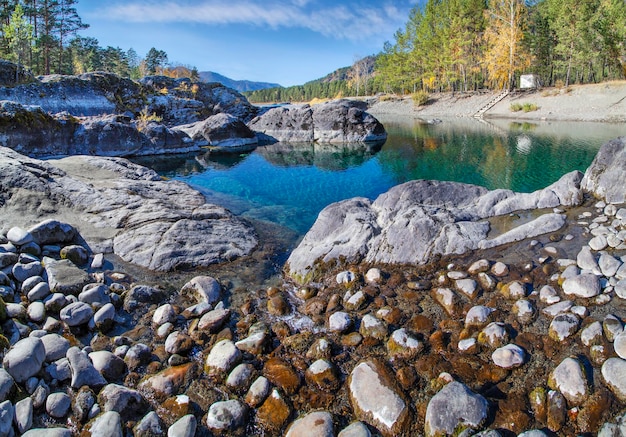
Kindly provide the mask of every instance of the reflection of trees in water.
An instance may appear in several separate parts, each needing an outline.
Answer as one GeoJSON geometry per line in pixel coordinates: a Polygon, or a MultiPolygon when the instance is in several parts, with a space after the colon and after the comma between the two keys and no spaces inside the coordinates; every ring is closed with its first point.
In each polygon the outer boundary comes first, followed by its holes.
{"type": "Polygon", "coordinates": [[[131,158],[131,161],[135,163],[152,169],[161,175],[169,177],[184,176],[204,171],[204,167],[199,164],[195,159],[196,153],[192,154],[158,155],[137,157],[131,158]]]}
{"type": "Polygon", "coordinates": [[[270,145],[263,146],[256,149],[256,153],[260,154],[271,164],[281,167],[306,166],[314,166],[318,168],[333,171],[340,171],[363,164],[379,151],[383,143],[375,143],[365,144],[361,143],[349,144],[289,143],[278,143],[270,145]]]}

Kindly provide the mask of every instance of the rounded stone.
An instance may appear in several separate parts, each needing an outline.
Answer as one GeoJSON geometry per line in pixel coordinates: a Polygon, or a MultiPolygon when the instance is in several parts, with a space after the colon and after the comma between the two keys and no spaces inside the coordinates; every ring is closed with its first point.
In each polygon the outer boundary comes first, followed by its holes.
{"type": "Polygon", "coordinates": [[[602,375],[606,383],[618,399],[626,403],[626,360],[619,358],[609,358],[603,363],[601,371],[602,375]]]}
{"type": "Polygon", "coordinates": [[[55,361],[65,357],[68,350],[70,346],[70,341],[58,334],[54,333],[51,333],[40,338],[44,346],[45,350],[45,361],[50,362],[55,361]]]}
{"type": "Polygon", "coordinates": [[[157,308],[154,313],[152,319],[152,323],[157,326],[160,326],[168,322],[173,323],[176,321],[176,312],[171,304],[164,304],[157,308]]]}
{"type": "Polygon", "coordinates": [[[461,383],[456,381],[452,381],[442,388],[430,401],[427,407],[425,421],[425,431],[427,436],[449,435],[453,435],[460,426],[466,429],[479,429],[487,419],[489,411],[487,400],[480,395],[472,392],[468,387],[461,383]]]}
{"type": "Polygon", "coordinates": [[[334,437],[334,431],[333,422],[331,414],[325,411],[319,411],[310,413],[301,418],[298,419],[291,424],[286,432],[285,437],[334,437]]]}
{"type": "Polygon", "coordinates": [[[69,327],[78,326],[84,324],[90,321],[94,314],[94,312],[90,305],[83,302],[75,302],[68,305],[61,309],[60,313],[60,317],[62,321],[66,323],[69,327]]]}
{"type": "Polygon", "coordinates": [[[596,275],[588,273],[582,273],[584,274],[565,279],[562,286],[563,292],[567,295],[574,295],[578,297],[589,298],[594,297],[601,293],[600,281],[596,275]]]}
{"type": "Polygon", "coordinates": [[[71,405],[71,400],[70,396],[65,393],[51,393],[46,400],[46,410],[51,417],[57,418],[61,418],[67,415],[71,405]]]}
{"type": "Polygon", "coordinates": [[[46,355],[45,347],[41,339],[33,337],[28,337],[17,342],[9,351],[5,356],[3,360],[3,365],[5,369],[13,378],[16,382],[20,383],[24,382],[29,378],[39,372],[45,359],[46,355]]]}
{"type": "Polygon", "coordinates": [[[474,326],[480,327],[484,326],[488,323],[491,315],[495,310],[492,308],[480,305],[471,307],[468,312],[465,319],[465,327],[474,326]]]}
{"type": "Polygon", "coordinates": [[[339,311],[330,315],[328,322],[328,327],[330,331],[342,333],[346,331],[351,327],[352,321],[350,315],[345,312],[339,311]]]}
{"type": "Polygon", "coordinates": [[[241,353],[234,343],[230,340],[225,339],[220,341],[214,345],[207,357],[205,364],[205,371],[212,376],[222,372],[226,373],[231,371],[231,369],[241,360],[241,353]]]}
{"type": "Polygon", "coordinates": [[[247,409],[246,405],[237,400],[229,400],[227,401],[217,402],[211,405],[207,414],[206,423],[207,426],[210,430],[221,433],[230,431],[234,431],[244,425],[247,417],[247,409]]]}
{"type": "Polygon", "coordinates": [[[492,360],[496,366],[507,369],[515,368],[524,364],[526,357],[524,350],[515,344],[508,344],[495,350],[492,354],[492,360]]]}
{"type": "Polygon", "coordinates": [[[574,334],[578,329],[580,321],[578,317],[574,314],[568,313],[562,313],[555,317],[550,324],[548,333],[550,338],[560,342],[574,334]]]}
{"type": "Polygon", "coordinates": [[[571,406],[579,406],[584,402],[588,395],[588,386],[582,364],[576,359],[568,357],[563,360],[550,374],[548,380],[548,386],[555,390],[559,390],[571,406]]]}
{"type": "Polygon", "coordinates": [[[616,353],[620,358],[625,359],[626,359],[626,331],[623,331],[617,335],[614,340],[613,346],[616,353]]]}
{"type": "Polygon", "coordinates": [[[34,241],[33,237],[31,233],[19,227],[13,227],[9,229],[6,235],[7,239],[13,244],[17,246],[21,246],[34,241]]]}

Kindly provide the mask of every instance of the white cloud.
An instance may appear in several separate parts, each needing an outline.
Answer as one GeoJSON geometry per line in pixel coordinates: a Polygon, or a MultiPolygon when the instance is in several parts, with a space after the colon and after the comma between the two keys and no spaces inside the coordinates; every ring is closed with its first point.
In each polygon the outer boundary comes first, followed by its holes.
{"type": "Polygon", "coordinates": [[[328,6],[312,0],[267,0],[263,3],[250,0],[204,0],[196,3],[152,2],[148,3],[135,0],[118,4],[110,4],[98,12],[98,16],[105,16],[110,19],[125,22],[148,23],[152,22],[165,23],[196,23],[212,25],[217,24],[245,24],[275,28],[305,28],[323,35],[342,39],[359,40],[375,35],[386,34],[396,29],[407,17],[406,11],[402,11],[392,4],[382,2],[373,7],[362,2],[351,5],[340,5],[328,6]]]}

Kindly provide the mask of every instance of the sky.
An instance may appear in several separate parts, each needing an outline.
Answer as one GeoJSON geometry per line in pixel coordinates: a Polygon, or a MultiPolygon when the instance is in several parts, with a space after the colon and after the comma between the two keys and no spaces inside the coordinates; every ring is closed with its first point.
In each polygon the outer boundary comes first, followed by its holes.
{"type": "Polygon", "coordinates": [[[91,27],[80,32],[80,36],[97,38],[101,47],[112,46],[127,50],[132,47],[143,58],[151,47],[167,52],[169,62],[197,67],[198,71],[213,71],[233,79],[278,83],[284,86],[298,85],[322,77],[338,68],[351,65],[357,59],[380,52],[385,41],[392,41],[395,31],[403,27],[416,0],[181,0],[177,1],[137,0],[80,0],[76,5],[78,15],[91,27]]]}

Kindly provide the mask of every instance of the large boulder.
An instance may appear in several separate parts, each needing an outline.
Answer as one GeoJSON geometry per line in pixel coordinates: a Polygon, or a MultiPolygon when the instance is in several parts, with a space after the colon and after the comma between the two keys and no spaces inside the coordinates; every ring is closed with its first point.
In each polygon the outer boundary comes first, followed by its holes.
{"type": "Polygon", "coordinates": [[[216,115],[212,116],[201,122],[191,124],[177,127],[175,130],[184,132],[199,146],[209,146],[212,151],[221,152],[247,152],[255,149],[258,144],[258,140],[255,134],[239,119],[229,114],[221,113],[216,115]]]}
{"type": "Polygon", "coordinates": [[[581,185],[583,189],[604,200],[610,203],[626,203],[626,170],[626,137],[620,137],[605,144],[600,150],[592,163],[585,173],[581,185]]]}
{"type": "Polygon", "coordinates": [[[41,161],[25,157],[7,148],[0,148],[0,213],[3,217],[3,226],[21,226],[25,228],[52,217],[76,227],[93,252],[115,253],[123,259],[153,270],[166,270],[198,267],[225,261],[249,254],[257,246],[257,237],[252,227],[235,217],[223,208],[206,203],[204,196],[183,183],[175,181],[165,181],[155,172],[120,158],[76,156],[52,161],[41,161]]]}
{"type": "Polygon", "coordinates": [[[247,123],[250,128],[258,133],[261,141],[266,143],[283,142],[353,143],[385,141],[386,133],[382,124],[375,118],[364,111],[363,106],[358,102],[343,100],[337,100],[314,106],[304,105],[294,105],[272,108],[247,123]]]}
{"type": "Polygon", "coordinates": [[[493,247],[555,231],[562,227],[566,220],[559,214],[549,213],[539,216],[532,222],[511,219],[511,229],[496,236],[487,219],[494,216],[507,215],[515,211],[581,204],[582,196],[579,185],[582,174],[576,171],[565,175],[551,186],[533,193],[515,193],[509,190],[499,190],[489,191],[482,187],[452,182],[432,181],[412,181],[395,187],[380,196],[373,202],[364,198],[355,198],[329,205],[319,215],[314,225],[288,259],[286,269],[289,275],[298,282],[305,282],[316,276],[320,262],[328,262],[342,258],[349,262],[366,261],[376,263],[425,263],[435,255],[461,254],[481,248],[493,247]]]}

